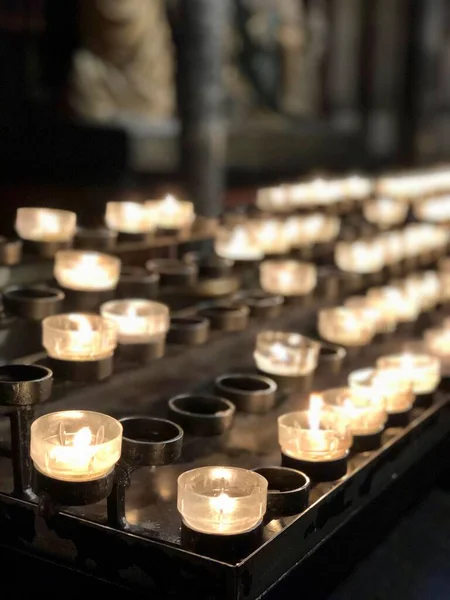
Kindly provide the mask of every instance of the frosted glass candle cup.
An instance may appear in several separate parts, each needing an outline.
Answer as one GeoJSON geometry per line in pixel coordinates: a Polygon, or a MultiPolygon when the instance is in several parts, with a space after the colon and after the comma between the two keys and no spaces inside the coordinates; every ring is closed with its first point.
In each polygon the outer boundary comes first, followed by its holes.
{"type": "Polygon", "coordinates": [[[74,238],[76,231],[76,224],[77,218],[75,212],[46,208],[36,208],[26,207],[17,209],[15,228],[20,238],[34,242],[68,242],[74,238]]]}
{"type": "Polygon", "coordinates": [[[272,294],[278,294],[289,297],[296,296],[303,296],[312,292],[317,284],[317,270],[315,264],[290,260],[282,261],[268,260],[262,262],[260,266],[260,279],[261,287],[266,291],[272,294]]]}
{"type": "Polygon", "coordinates": [[[266,479],[257,473],[245,469],[230,467],[201,467],[181,474],[178,479],[178,490],[177,507],[186,526],[200,533],[225,536],[242,534],[252,530],[261,524],[267,505],[267,492],[268,484],[266,479]]]}
{"type": "Polygon", "coordinates": [[[126,345],[129,344],[148,344],[160,341],[165,339],[169,326],[169,309],[165,304],[139,299],[127,299],[123,300],[117,300],[105,303],[100,308],[100,312],[103,317],[116,323],[118,330],[118,343],[126,345]]]}
{"type": "Polygon", "coordinates": [[[329,342],[348,347],[357,346],[363,346],[369,344],[372,340],[376,331],[376,323],[374,319],[368,319],[365,310],[343,307],[319,310],[318,323],[318,330],[321,337],[329,342]]]}
{"type": "Polygon", "coordinates": [[[272,375],[290,377],[298,377],[308,375],[316,369],[317,365],[320,347],[319,343],[306,337],[296,333],[281,332],[273,331],[266,331],[261,333],[257,336],[254,354],[255,363],[260,371],[272,375]]]}
{"type": "Polygon", "coordinates": [[[30,455],[36,469],[45,476],[62,481],[75,482],[85,482],[101,478],[111,471],[120,458],[122,439],[122,426],[116,419],[104,414],[88,411],[61,411],[42,416],[33,422],[31,426],[31,444],[30,455]]]}
{"type": "Polygon", "coordinates": [[[405,377],[411,380],[413,391],[417,395],[428,395],[435,391],[440,381],[441,376],[440,371],[440,362],[437,357],[427,354],[412,354],[406,353],[404,354],[394,354],[380,357],[377,361],[376,365],[378,370],[391,369],[400,369],[405,377]]]}
{"type": "Polygon", "coordinates": [[[60,286],[66,289],[80,291],[98,291],[111,290],[115,288],[118,282],[120,274],[121,261],[116,257],[101,253],[93,252],[72,250],[74,251],[61,251],[56,253],[54,268],[54,276],[60,286]]]}
{"type": "Polygon", "coordinates": [[[404,413],[410,411],[414,403],[415,397],[410,379],[404,375],[400,369],[388,369],[378,370],[374,368],[366,368],[353,371],[349,374],[348,381],[349,387],[359,392],[371,397],[382,397],[388,414],[404,413]]]}

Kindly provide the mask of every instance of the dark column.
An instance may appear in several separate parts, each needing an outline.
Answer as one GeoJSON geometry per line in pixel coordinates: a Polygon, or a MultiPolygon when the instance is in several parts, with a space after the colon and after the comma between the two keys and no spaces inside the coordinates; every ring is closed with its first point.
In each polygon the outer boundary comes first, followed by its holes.
{"type": "Polygon", "coordinates": [[[195,204],[197,215],[208,218],[217,218],[222,211],[222,198],[224,187],[226,140],[227,130],[224,109],[224,93],[222,77],[224,31],[229,14],[228,0],[181,0],[180,9],[180,49],[179,53],[180,109],[182,124],[181,155],[180,159],[188,194],[195,204]]]}

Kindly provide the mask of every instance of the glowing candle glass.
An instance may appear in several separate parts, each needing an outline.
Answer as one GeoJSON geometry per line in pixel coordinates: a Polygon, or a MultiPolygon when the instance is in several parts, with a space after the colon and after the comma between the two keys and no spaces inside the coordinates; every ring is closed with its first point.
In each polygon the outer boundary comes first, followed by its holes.
{"type": "Polygon", "coordinates": [[[370,343],[376,331],[376,320],[373,318],[367,318],[367,311],[364,310],[345,307],[338,307],[319,311],[318,324],[318,329],[321,337],[330,342],[347,346],[362,346],[370,343]]]}
{"type": "Polygon", "coordinates": [[[349,419],[346,415],[330,408],[323,407],[323,402],[320,396],[311,395],[309,410],[289,413],[278,417],[278,433],[279,443],[283,454],[297,460],[316,462],[337,460],[343,458],[347,455],[352,443],[352,436],[349,419]]]}
{"type": "Polygon", "coordinates": [[[289,186],[277,186],[279,187],[260,188],[257,192],[256,204],[261,210],[271,212],[286,212],[290,210],[291,206],[291,202],[289,194],[289,186]]]}
{"type": "Polygon", "coordinates": [[[387,419],[387,414],[383,396],[379,394],[366,395],[358,390],[350,388],[337,388],[327,390],[321,393],[325,406],[329,405],[336,407],[344,412],[349,419],[351,432],[355,436],[361,436],[375,434],[380,432],[384,429],[387,419]]]}
{"type": "Polygon", "coordinates": [[[168,194],[164,199],[156,202],[152,201],[147,202],[146,205],[149,208],[156,208],[157,214],[157,224],[160,229],[176,230],[186,229],[191,226],[195,218],[194,206],[191,202],[179,200],[168,194]]]}
{"type": "Polygon", "coordinates": [[[156,229],[156,211],[152,209],[143,203],[127,201],[121,202],[108,202],[106,206],[105,221],[109,229],[122,233],[133,234],[141,234],[150,232],[156,229]]]}
{"type": "Polygon", "coordinates": [[[119,344],[145,344],[159,341],[165,338],[169,327],[169,308],[165,305],[160,303],[139,299],[126,299],[104,303],[100,308],[100,312],[102,316],[115,322],[118,328],[118,340],[119,344]]]}
{"type": "Polygon", "coordinates": [[[265,373],[283,376],[300,376],[309,374],[316,369],[317,365],[320,347],[319,343],[299,334],[273,331],[265,331],[257,335],[254,357],[257,368],[265,373]]]}
{"type": "Polygon", "coordinates": [[[97,291],[114,289],[116,287],[120,274],[121,261],[117,258],[106,254],[86,251],[74,251],[61,251],[56,253],[54,268],[54,275],[56,280],[63,288],[82,291],[97,291]]]}
{"type": "Polygon", "coordinates": [[[427,394],[433,392],[437,387],[440,381],[441,376],[440,371],[440,362],[437,357],[427,354],[417,354],[406,353],[402,354],[396,354],[384,356],[379,358],[376,363],[377,368],[380,372],[386,369],[400,369],[404,377],[411,381],[414,394],[427,394]]]}
{"type": "Polygon", "coordinates": [[[367,297],[381,300],[384,304],[385,315],[389,318],[389,314],[396,323],[403,322],[410,322],[416,319],[420,310],[420,307],[416,299],[411,297],[403,290],[396,286],[384,286],[368,290],[367,297]]]}
{"type": "Polygon", "coordinates": [[[408,295],[418,304],[421,310],[426,311],[432,309],[439,301],[441,294],[441,287],[439,278],[437,273],[433,271],[425,271],[427,272],[420,273],[407,277],[403,283],[403,288],[408,295]]]}
{"type": "Polygon", "coordinates": [[[30,455],[36,469],[48,477],[64,481],[77,482],[83,482],[98,479],[110,472],[121,456],[122,432],[122,426],[116,419],[104,414],[88,411],[62,411],[45,415],[34,421],[31,426],[31,444],[30,455]]]}
{"type": "Polygon", "coordinates": [[[77,218],[75,212],[45,208],[35,208],[27,207],[17,209],[15,229],[21,239],[38,242],[64,242],[69,241],[75,236],[77,218]]]}
{"type": "Polygon", "coordinates": [[[178,479],[178,490],[177,507],[185,523],[189,528],[202,533],[218,535],[236,535],[250,531],[260,524],[266,511],[268,482],[265,478],[255,472],[240,468],[224,467],[201,467],[181,474],[178,479]]]}
{"type": "Polygon", "coordinates": [[[382,333],[392,331],[395,327],[395,321],[386,318],[385,313],[385,307],[382,301],[375,298],[370,298],[363,296],[351,296],[344,301],[344,307],[361,310],[368,318],[374,321],[376,332],[382,333]]]}
{"type": "Polygon", "coordinates": [[[363,213],[365,218],[368,222],[373,223],[382,228],[386,228],[401,224],[405,221],[408,212],[409,204],[403,201],[387,197],[380,197],[372,200],[366,200],[363,204],[363,213]]]}
{"type": "Polygon", "coordinates": [[[221,257],[237,261],[256,261],[263,258],[263,253],[253,231],[246,225],[238,225],[231,228],[221,228],[217,231],[214,248],[217,255],[221,257]]]}
{"type": "Polygon", "coordinates": [[[382,243],[377,239],[369,241],[361,240],[353,242],[340,242],[335,245],[335,261],[338,267],[344,271],[358,273],[372,273],[380,271],[384,265],[384,252],[382,243]]]}
{"type": "Polygon", "coordinates": [[[290,260],[282,261],[272,260],[262,261],[260,268],[260,279],[261,287],[266,291],[273,294],[280,294],[284,296],[299,296],[308,294],[316,287],[317,281],[317,270],[315,264],[290,260]]]}
{"type": "Polygon", "coordinates": [[[285,226],[283,222],[272,219],[263,219],[253,221],[249,224],[255,232],[255,236],[262,251],[266,254],[284,254],[289,252],[291,246],[288,235],[286,235],[285,226]]]}
{"type": "Polygon", "coordinates": [[[312,213],[314,214],[300,216],[296,215],[288,218],[285,223],[285,234],[289,240],[292,247],[297,248],[306,247],[318,243],[325,243],[334,240],[339,233],[341,221],[338,218],[321,213],[312,213]]]}
{"type": "Polygon", "coordinates": [[[43,345],[50,357],[60,360],[75,361],[85,361],[100,360],[112,355],[117,344],[117,324],[98,315],[70,313],[47,317],[42,323],[43,339],[43,345]]]}
{"type": "Polygon", "coordinates": [[[411,409],[414,403],[415,397],[409,377],[404,375],[400,369],[387,369],[379,370],[372,368],[366,368],[353,371],[349,374],[348,381],[349,387],[371,398],[383,398],[384,403],[388,414],[402,413],[411,409]]]}
{"type": "Polygon", "coordinates": [[[447,375],[450,367],[450,329],[445,327],[442,328],[430,329],[424,332],[424,344],[427,352],[439,358],[443,372],[447,375]]]}

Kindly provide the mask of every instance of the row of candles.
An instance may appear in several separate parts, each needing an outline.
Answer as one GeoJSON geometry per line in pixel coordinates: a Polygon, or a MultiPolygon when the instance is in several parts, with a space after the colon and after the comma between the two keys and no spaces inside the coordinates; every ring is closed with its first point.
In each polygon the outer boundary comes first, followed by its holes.
{"type": "MultiPolygon", "coordinates": [[[[251,261],[260,260],[266,255],[282,256],[294,249],[307,247],[336,240],[340,229],[340,220],[336,217],[318,213],[309,215],[289,217],[283,220],[270,218],[258,219],[219,229],[215,241],[215,253],[221,257],[238,261],[251,261]]],[[[445,249],[448,239],[448,232],[438,225],[413,223],[397,231],[383,232],[369,239],[359,239],[349,242],[341,241],[336,244],[334,252],[336,264],[344,271],[355,272],[375,272],[388,265],[408,257],[413,257],[430,250],[445,249]]]]}
{"type": "Polygon", "coordinates": [[[289,212],[299,208],[321,207],[334,205],[344,200],[366,201],[374,193],[386,207],[388,211],[393,211],[391,201],[399,203],[399,214],[408,209],[408,202],[419,202],[427,196],[444,194],[450,192],[450,171],[448,167],[422,170],[383,176],[377,179],[355,175],[342,178],[318,178],[299,183],[284,184],[268,188],[263,188],[258,191],[257,200],[257,205],[261,210],[273,212],[289,212]]]}
{"type": "MultiPolygon", "coordinates": [[[[306,475],[306,482],[313,465],[346,459],[355,438],[381,434],[386,425],[388,415],[410,411],[416,394],[433,392],[440,380],[439,361],[435,358],[433,375],[424,355],[390,355],[378,359],[376,367],[355,371],[348,376],[348,387],[328,390],[310,396],[309,409],[281,415],[278,419],[278,439],[282,455],[300,464],[306,475]]],[[[31,427],[31,455],[35,468],[44,475],[53,479],[77,483],[96,480],[106,475],[120,459],[123,427],[120,422],[104,414],[87,411],[67,411],[49,414],[35,420],[31,427]]],[[[247,532],[260,524],[266,510],[268,483],[259,473],[240,468],[207,466],[182,473],[178,480],[178,508],[186,525],[201,533],[221,535],[233,535],[247,532]]]]}
{"type": "MultiPolygon", "coordinates": [[[[152,200],[141,203],[132,201],[118,202],[108,202],[106,206],[105,221],[108,228],[115,232],[129,234],[141,234],[154,232],[158,229],[163,230],[186,230],[191,226],[195,218],[194,205],[190,202],[179,200],[169,194],[163,200],[152,200]]],[[[38,242],[70,242],[77,233],[77,214],[71,211],[45,208],[24,207],[17,210],[15,229],[21,239],[38,242]]]]}

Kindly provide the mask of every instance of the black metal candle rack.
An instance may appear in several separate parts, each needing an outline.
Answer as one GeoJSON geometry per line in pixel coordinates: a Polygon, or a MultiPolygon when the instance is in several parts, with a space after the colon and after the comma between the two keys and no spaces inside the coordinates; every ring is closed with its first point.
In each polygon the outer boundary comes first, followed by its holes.
{"type": "MultiPolygon", "coordinates": [[[[154,598],[195,597],[195,598],[258,599],[287,574],[315,571],[320,557],[339,531],[371,505],[392,510],[389,491],[399,481],[405,491],[395,493],[399,514],[411,499],[411,491],[428,484],[450,465],[450,403],[445,381],[425,406],[415,406],[411,413],[388,423],[379,448],[371,451],[352,452],[345,462],[327,466],[326,474],[283,459],[277,442],[277,416],[306,406],[308,392],[286,391],[269,377],[258,375],[252,360],[256,333],[267,328],[300,331],[312,335],[317,309],[336,301],[336,295],[315,296],[310,307],[282,306],[269,322],[250,316],[244,309],[245,323],[210,332],[202,344],[176,335],[163,357],[144,366],[118,361],[110,378],[92,384],[55,380],[50,400],[52,373],[40,363],[42,354],[19,360],[32,363],[0,367],[0,406],[9,420],[8,428],[0,420],[0,547],[51,561],[55,571],[69,568],[136,592],[152,593],[154,598]],[[114,470],[101,479],[83,484],[60,482],[32,469],[29,456],[29,431],[34,416],[57,410],[94,409],[121,418],[124,432],[122,458],[114,470]],[[176,508],[176,477],[188,469],[204,465],[238,466],[256,470],[269,481],[268,509],[262,526],[242,536],[202,536],[183,525],[176,508]]],[[[403,338],[394,336],[371,345],[363,355],[344,361],[345,350],[324,343],[315,377],[308,382],[310,390],[344,385],[348,371],[373,363],[378,355],[398,351],[403,338]]],[[[224,303],[197,304],[179,314],[193,329],[224,303]]],[[[233,309],[243,309],[232,298],[215,313],[234,316],[233,309]]],[[[340,294],[348,292],[345,277],[335,291],[340,294]]]]}

